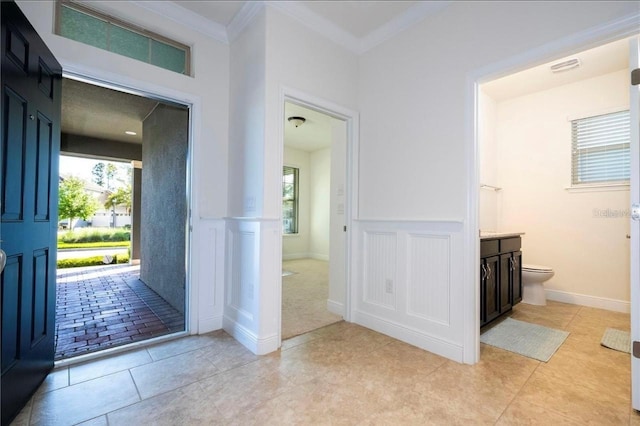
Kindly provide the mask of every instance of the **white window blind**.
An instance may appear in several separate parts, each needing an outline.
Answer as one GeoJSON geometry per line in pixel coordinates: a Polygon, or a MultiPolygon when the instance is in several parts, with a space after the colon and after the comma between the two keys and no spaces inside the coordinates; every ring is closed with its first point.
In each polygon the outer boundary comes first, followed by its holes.
{"type": "Polygon", "coordinates": [[[630,181],[630,115],[628,110],[579,119],[571,121],[572,129],[572,186],[588,184],[623,183],[630,181]]]}

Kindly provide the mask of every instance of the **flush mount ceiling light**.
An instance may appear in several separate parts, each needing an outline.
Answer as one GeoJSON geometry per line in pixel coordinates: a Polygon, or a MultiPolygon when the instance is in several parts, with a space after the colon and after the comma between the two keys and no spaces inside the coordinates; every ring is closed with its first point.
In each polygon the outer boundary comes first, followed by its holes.
{"type": "Polygon", "coordinates": [[[137,133],[133,131],[125,131],[125,134],[130,135],[137,135],[137,133]]]}
{"type": "Polygon", "coordinates": [[[568,60],[556,63],[550,66],[551,72],[556,73],[564,72],[573,69],[577,68],[582,64],[578,58],[573,58],[568,60]]]}
{"type": "Polygon", "coordinates": [[[288,121],[292,123],[296,128],[303,124],[307,120],[303,117],[297,116],[293,116],[288,118],[288,121]]]}

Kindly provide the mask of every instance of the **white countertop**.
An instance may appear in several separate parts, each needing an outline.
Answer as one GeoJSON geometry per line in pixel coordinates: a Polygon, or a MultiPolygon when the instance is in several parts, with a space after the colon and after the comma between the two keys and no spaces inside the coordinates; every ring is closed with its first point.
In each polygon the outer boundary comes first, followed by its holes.
{"type": "Polygon", "coordinates": [[[493,239],[504,238],[515,237],[520,236],[526,234],[523,232],[498,232],[480,231],[480,238],[481,240],[486,239],[493,239]]]}

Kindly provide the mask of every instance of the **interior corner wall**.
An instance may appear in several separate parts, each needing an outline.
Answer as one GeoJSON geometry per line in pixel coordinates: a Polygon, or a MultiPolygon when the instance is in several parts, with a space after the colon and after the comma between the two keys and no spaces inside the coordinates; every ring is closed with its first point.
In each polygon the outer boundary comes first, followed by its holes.
{"type": "Polygon", "coordinates": [[[265,141],[265,22],[264,13],[260,13],[231,46],[230,63],[230,110],[229,119],[230,139],[229,162],[229,217],[258,217],[262,215],[263,207],[263,180],[265,141]]]}
{"type": "Polygon", "coordinates": [[[628,306],[630,295],[630,271],[629,240],[625,237],[630,233],[628,212],[630,197],[629,189],[576,192],[568,191],[571,180],[571,118],[587,117],[629,107],[629,75],[626,69],[614,73],[503,101],[497,103],[496,129],[497,143],[496,160],[499,184],[502,188],[501,219],[500,228],[524,232],[522,239],[523,262],[548,266],[554,268],[555,276],[544,285],[551,297],[579,304],[594,304],[599,300],[607,304],[616,301],[619,306],[628,306]]]}
{"type": "Polygon", "coordinates": [[[283,235],[282,248],[282,256],[283,260],[290,260],[295,259],[308,258],[310,254],[310,241],[311,237],[310,228],[310,222],[311,218],[310,207],[312,196],[310,178],[311,180],[310,157],[308,152],[285,146],[283,159],[284,165],[294,167],[299,169],[298,201],[298,234],[283,235]]]}
{"type": "Polygon", "coordinates": [[[331,149],[327,148],[311,152],[309,156],[310,172],[310,217],[309,221],[310,235],[309,253],[311,258],[328,261],[330,256],[330,193],[331,171],[331,149]]]}
{"type": "Polygon", "coordinates": [[[188,140],[188,110],[163,104],[159,104],[143,122],[143,158],[141,204],[141,224],[140,228],[141,254],[140,279],[182,314],[185,310],[185,284],[186,280],[185,259],[187,216],[187,199],[186,188],[188,140]]]}

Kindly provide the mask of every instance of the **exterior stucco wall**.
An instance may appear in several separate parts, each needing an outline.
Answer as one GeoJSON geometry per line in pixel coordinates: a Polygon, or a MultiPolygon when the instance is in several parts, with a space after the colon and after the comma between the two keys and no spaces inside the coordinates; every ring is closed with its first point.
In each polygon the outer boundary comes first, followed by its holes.
{"type": "Polygon", "coordinates": [[[186,163],[188,147],[188,111],[171,106],[160,104],[143,122],[142,176],[140,236],[141,240],[141,258],[140,279],[180,312],[185,312],[185,240],[187,209],[186,186],[186,163]]]}

